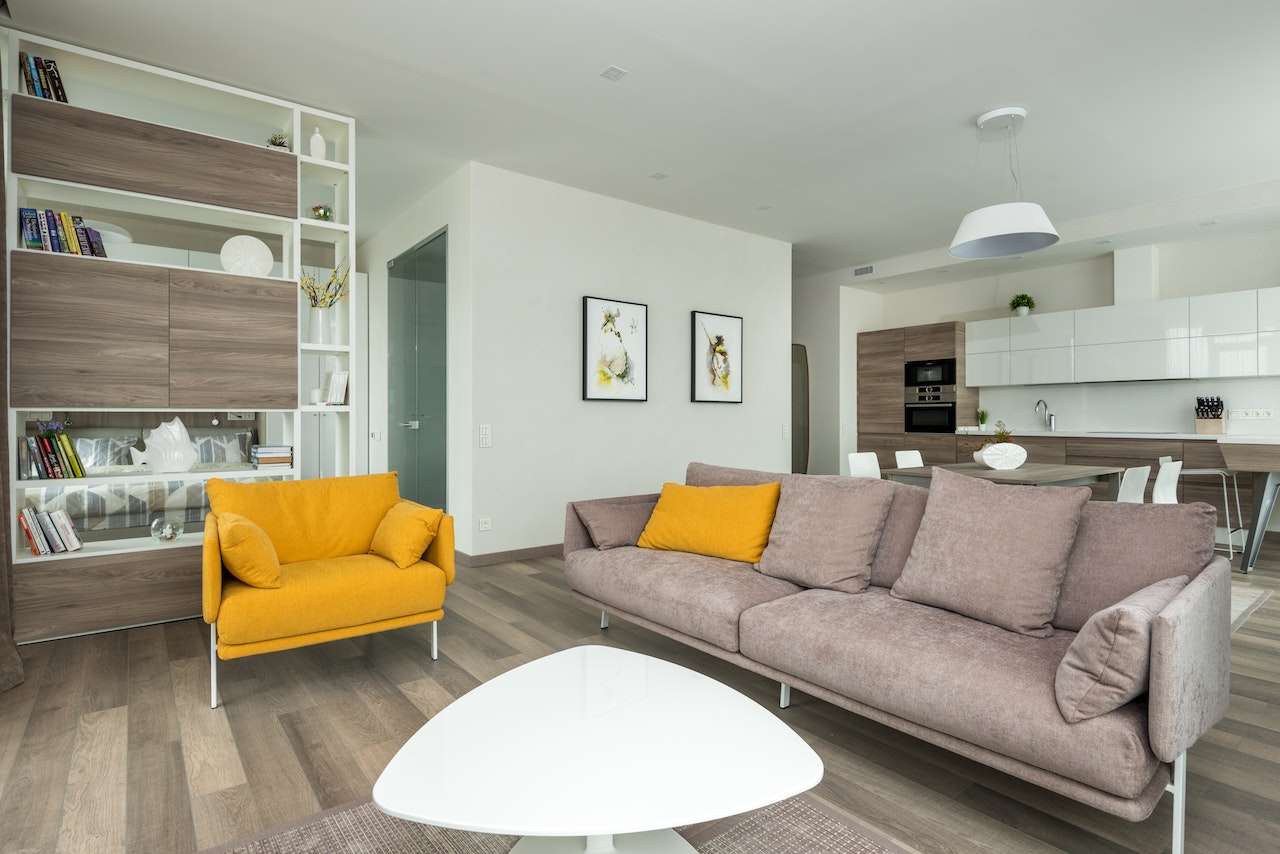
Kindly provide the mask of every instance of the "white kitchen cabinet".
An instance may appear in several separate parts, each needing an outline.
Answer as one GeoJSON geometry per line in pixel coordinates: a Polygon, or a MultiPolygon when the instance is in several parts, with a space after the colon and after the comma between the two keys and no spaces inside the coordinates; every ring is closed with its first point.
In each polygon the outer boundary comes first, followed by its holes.
{"type": "Polygon", "coordinates": [[[1190,373],[1191,378],[1214,377],[1237,377],[1256,376],[1258,372],[1258,333],[1246,333],[1233,335],[1220,335],[1193,337],[1189,339],[1190,373]]]}
{"type": "Polygon", "coordinates": [[[1257,331],[1262,332],[1273,332],[1280,331],[1280,287],[1262,289],[1257,292],[1257,331]]]}
{"type": "Polygon", "coordinates": [[[968,354],[965,358],[966,386],[973,387],[1003,386],[1010,384],[1010,354],[1006,351],[1002,352],[968,354]]]}
{"type": "Polygon", "coordinates": [[[1074,347],[1074,382],[1088,382],[1164,379],[1184,379],[1189,377],[1189,343],[1186,337],[1160,340],[1084,345],[1074,347]]]}
{"type": "Polygon", "coordinates": [[[1058,384],[1074,382],[1073,357],[1073,347],[1054,347],[1053,348],[1014,350],[1009,355],[1009,367],[1010,383],[1014,385],[1058,384]]]}
{"type": "MultiPolygon", "coordinates": [[[[1000,318],[996,319],[970,322],[965,324],[965,354],[1007,352],[1009,348],[1011,318],[1000,318]]],[[[969,385],[976,385],[969,376],[969,385]]]]}
{"type": "Polygon", "coordinates": [[[1204,336],[1227,336],[1257,332],[1258,327],[1258,290],[1194,296],[1189,298],[1189,336],[1193,338],[1204,336]]]}
{"type": "Polygon", "coordinates": [[[1075,311],[1035,314],[1022,317],[1010,318],[1009,349],[1012,351],[1070,347],[1075,343],[1075,311]]]}
{"type": "MultiPolygon", "coordinates": [[[[1130,342],[1155,341],[1166,339],[1186,339],[1189,333],[1189,298],[1166,300],[1075,310],[1075,342],[1077,346],[1086,345],[1119,344],[1130,342]]],[[[1140,377],[1119,377],[1119,379],[1137,379],[1140,377]]]]}

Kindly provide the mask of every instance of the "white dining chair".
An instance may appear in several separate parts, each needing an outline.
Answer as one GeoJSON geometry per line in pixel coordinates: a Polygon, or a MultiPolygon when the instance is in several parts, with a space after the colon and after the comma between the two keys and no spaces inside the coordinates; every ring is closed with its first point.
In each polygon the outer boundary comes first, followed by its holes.
{"type": "Polygon", "coordinates": [[[1178,480],[1181,474],[1182,462],[1162,459],[1152,491],[1152,504],[1178,504],[1177,490],[1178,480]]]}
{"type": "Polygon", "coordinates": [[[1145,488],[1150,475],[1151,465],[1127,468],[1123,474],[1116,499],[1118,502],[1135,503],[1144,503],[1145,488]]]}
{"type": "MultiPolygon", "coordinates": [[[[1221,479],[1223,494],[1223,503],[1222,508],[1226,523],[1226,544],[1229,557],[1234,557],[1234,537],[1238,532],[1241,537],[1240,551],[1244,551],[1246,536],[1238,488],[1237,471],[1217,468],[1191,469],[1182,468],[1180,476],[1215,476],[1221,479]],[[1232,525],[1230,500],[1227,485],[1229,477],[1234,493],[1237,526],[1232,525]]],[[[1160,457],[1161,462],[1170,461],[1172,457],[1160,457]]]]}
{"type": "Polygon", "coordinates": [[[848,456],[850,472],[850,476],[856,477],[881,478],[881,472],[875,452],[851,452],[848,456]]]}
{"type": "Polygon", "coordinates": [[[920,450],[899,450],[895,452],[896,467],[901,468],[908,468],[923,467],[924,464],[920,450]]]}

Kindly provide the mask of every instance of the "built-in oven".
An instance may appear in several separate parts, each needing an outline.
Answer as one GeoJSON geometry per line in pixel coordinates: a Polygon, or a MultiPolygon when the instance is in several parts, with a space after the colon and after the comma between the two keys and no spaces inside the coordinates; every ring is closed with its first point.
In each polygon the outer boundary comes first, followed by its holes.
{"type": "Polygon", "coordinates": [[[956,429],[956,385],[933,384],[905,388],[904,428],[906,432],[943,433],[954,433],[956,429]]]}
{"type": "Polygon", "coordinates": [[[956,358],[905,362],[905,379],[904,386],[908,388],[920,386],[949,386],[954,387],[956,383],[956,358]]]}

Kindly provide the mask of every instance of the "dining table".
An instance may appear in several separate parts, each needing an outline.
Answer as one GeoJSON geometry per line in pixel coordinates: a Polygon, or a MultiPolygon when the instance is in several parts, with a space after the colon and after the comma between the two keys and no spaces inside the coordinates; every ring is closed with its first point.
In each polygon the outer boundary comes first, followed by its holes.
{"type": "MultiPolygon", "coordinates": [[[[1123,466],[1058,464],[1054,463],[1025,463],[1015,469],[996,470],[969,461],[969,463],[939,464],[936,468],[997,483],[1034,486],[1066,486],[1089,485],[1100,482],[1108,483],[1108,497],[1114,501],[1118,494],[1121,476],[1125,470],[1123,466]]],[[[882,469],[882,476],[892,481],[928,487],[930,483],[934,466],[882,469]]]]}

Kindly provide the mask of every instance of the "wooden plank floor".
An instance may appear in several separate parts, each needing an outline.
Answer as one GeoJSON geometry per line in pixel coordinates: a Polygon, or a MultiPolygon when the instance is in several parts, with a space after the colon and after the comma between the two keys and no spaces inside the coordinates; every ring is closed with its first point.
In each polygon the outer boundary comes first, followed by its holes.
{"type": "MultiPolygon", "coordinates": [[[[596,614],[569,596],[558,559],[544,559],[460,571],[446,603],[439,661],[429,660],[429,630],[421,627],[229,662],[220,666],[223,705],[208,709],[207,626],[196,620],[22,646],[27,681],[0,696],[0,852],[191,852],[368,796],[374,781],[399,746],[432,714],[479,683],[532,658],[584,642],[613,644],[681,663],[720,679],[776,710],[777,684],[620,621],[599,632],[596,614]]],[[[925,852],[1161,852],[1169,849],[1171,800],[1167,795],[1149,820],[1134,824],[1102,814],[798,693],[789,709],[776,711],[820,752],[828,770],[816,794],[925,852]]],[[[1280,847],[1280,595],[1275,595],[1232,640],[1232,698],[1228,715],[1190,754],[1189,852],[1271,852],[1280,847]]],[[[1235,575],[1236,581],[1280,589],[1280,544],[1270,542],[1252,576],[1235,575]]]]}

